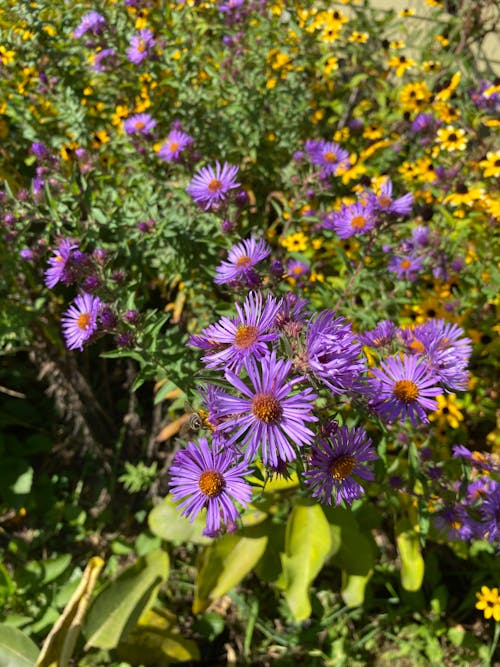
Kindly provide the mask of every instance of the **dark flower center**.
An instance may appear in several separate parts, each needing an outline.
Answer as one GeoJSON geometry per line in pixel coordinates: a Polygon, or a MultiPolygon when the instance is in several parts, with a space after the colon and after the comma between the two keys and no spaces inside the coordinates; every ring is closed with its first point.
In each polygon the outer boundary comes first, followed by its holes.
{"type": "Polygon", "coordinates": [[[355,457],[347,455],[343,455],[335,459],[331,462],[329,470],[330,474],[333,478],[338,480],[342,480],[352,473],[356,461],[355,457]]]}
{"type": "Polygon", "coordinates": [[[82,330],[86,330],[88,327],[90,323],[91,317],[89,313],[84,313],[80,314],[76,322],[77,326],[82,330]]]}
{"type": "Polygon", "coordinates": [[[385,195],[383,195],[378,198],[378,203],[380,207],[385,208],[389,207],[391,204],[391,198],[385,195]]]}
{"type": "Polygon", "coordinates": [[[218,191],[222,188],[222,182],[217,179],[213,179],[209,182],[208,186],[208,190],[212,193],[214,193],[218,191]]]}
{"type": "Polygon", "coordinates": [[[258,337],[259,331],[258,327],[253,325],[240,325],[237,329],[235,336],[235,346],[239,349],[246,349],[250,347],[254,343],[255,343],[258,337]]]}
{"type": "Polygon", "coordinates": [[[282,414],[282,409],[280,403],[272,393],[260,393],[255,396],[252,403],[252,410],[253,414],[258,420],[268,424],[278,421],[282,414]]]}
{"type": "Polygon", "coordinates": [[[448,141],[454,142],[457,141],[458,137],[457,137],[456,133],[451,133],[448,137],[448,141]]]}
{"type": "Polygon", "coordinates": [[[417,385],[413,381],[409,380],[398,380],[395,385],[393,392],[396,397],[397,398],[407,404],[413,402],[418,398],[419,394],[419,390],[417,385]]]}
{"type": "Polygon", "coordinates": [[[215,497],[221,494],[225,486],[225,481],[223,475],[218,471],[212,470],[208,470],[201,473],[198,484],[202,493],[209,498],[215,497]]]}

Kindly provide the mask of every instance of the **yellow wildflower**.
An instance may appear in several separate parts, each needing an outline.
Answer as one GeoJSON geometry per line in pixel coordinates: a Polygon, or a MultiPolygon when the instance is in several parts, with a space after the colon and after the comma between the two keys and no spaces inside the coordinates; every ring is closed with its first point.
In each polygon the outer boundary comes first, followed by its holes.
{"type": "Polygon", "coordinates": [[[493,618],[495,621],[500,622],[500,599],[498,587],[493,588],[491,589],[486,586],[482,586],[481,591],[476,593],[478,600],[476,603],[476,609],[483,611],[484,617],[486,619],[493,618]]]}
{"type": "Polygon", "coordinates": [[[391,68],[395,69],[396,76],[401,77],[403,76],[407,69],[411,68],[416,64],[414,60],[403,55],[399,56],[395,56],[391,58],[387,61],[387,65],[391,68]]]}
{"type": "Polygon", "coordinates": [[[440,145],[440,150],[445,150],[449,152],[462,151],[466,148],[467,142],[465,131],[460,128],[456,128],[451,125],[448,125],[444,128],[439,128],[437,132],[437,139],[440,145]]]}
{"type": "Polygon", "coordinates": [[[280,240],[281,245],[286,248],[290,252],[299,252],[307,250],[307,238],[303,232],[297,232],[280,240]]]}
{"type": "Polygon", "coordinates": [[[459,428],[460,423],[464,418],[458,407],[455,394],[449,394],[436,396],[436,400],[438,405],[437,409],[433,412],[429,414],[429,421],[436,421],[442,425],[447,425],[454,429],[459,428]]]}
{"type": "Polygon", "coordinates": [[[479,166],[483,171],[483,178],[494,177],[500,177],[500,150],[498,150],[494,152],[488,152],[485,159],[479,162],[479,166]]]}

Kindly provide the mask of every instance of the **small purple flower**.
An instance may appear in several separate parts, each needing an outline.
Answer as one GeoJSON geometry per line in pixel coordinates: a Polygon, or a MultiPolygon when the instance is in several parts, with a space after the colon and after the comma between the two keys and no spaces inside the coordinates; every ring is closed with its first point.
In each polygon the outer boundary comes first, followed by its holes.
{"type": "Polygon", "coordinates": [[[149,56],[156,43],[152,31],[146,28],[141,30],[130,38],[130,46],[127,52],[127,56],[130,61],[135,64],[139,64],[149,56]]]}
{"type": "Polygon", "coordinates": [[[326,142],[323,140],[308,140],[305,144],[305,149],[309,156],[312,164],[321,166],[321,172],[323,176],[335,175],[341,170],[349,167],[349,153],[334,142],[326,142]]]}
{"type": "Polygon", "coordinates": [[[406,279],[411,281],[415,280],[418,272],[422,269],[423,263],[423,259],[420,257],[416,257],[409,255],[399,256],[395,255],[389,260],[388,269],[394,273],[396,273],[399,279],[406,279]]]}
{"type": "Polygon", "coordinates": [[[46,286],[51,289],[60,281],[65,282],[69,279],[68,266],[72,255],[72,251],[78,248],[77,244],[72,243],[70,239],[64,238],[58,245],[53,257],[48,260],[49,267],[45,272],[45,277],[44,281],[46,286]]]}
{"type": "Polygon", "coordinates": [[[492,482],[491,486],[494,488],[489,489],[489,494],[483,502],[479,510],[481,517],[481,521],[479,525],[483,536],[492,544],[500,542],[500,483],[492,482]]]}
{"type": "Polygon", "coordinates": [[[213,281],[217,284],[235,283],[244,280],[250,274],[255,273],[253,267],[264,259],[270,254],[271,250],[270,246],[262,239],[258,240],[251,236],[232,247],[228,254],[228,259],[223,261],[216,269],[216,275],[213,281]]]}
{"type": "Polygon", "coordinates": [[[46,145],[42,142],[33,142],[31,146],[31,152],[39,159],[45,158],[49,155],[49,151],[46,145]]]}
{"type": "Polygon", "coordinates": [[[338,211],[333,212],[325,221],[324,226],[333,228],[339,237],[343,239],[348,238],[356,234],[362,234],[372,230],[375,226],[376,220],[372,205],[360,202],[355,203],[347,206],[345,205],[338,211]]]}
{"type": "Polygon", "coordinates": [[[246,463],[235,461],[234,452],[226,447],[222,447],[215,441],[210,445],[205,438],[200,438],[197,444],[190,441],[186,449],[177,453],[170,468],[170,488],[173,498],[178,501],[183,516],[188,517],[192,522],[203,509],[207,510],[205,534],[214,535],[221,529],[221,522],[226,524],[235,522],[240,515],[235,503],[245,506],[251,501],[251,487],[243,478],[250,472],[246,463]]]}
{"type": "Polygon", "coordinates": [[[136,134],[149,135],[156,125],[156,120],[153,119],[150,114],[144,113],[140,113],[131,116],[124,120],[123,125],[125,132],[129,135],[136,134]]]}
{"type": "Polygon", "coordinates": [[[24,248],[20,250],[20,257],[25,261],[30,261],[34,259],[35,258],[35,254],[31,249],[27,248],[24,248]]]}
{"type": "Polygon", "coordinates": [[[73,32],[73,37],[79,38],[89,32],[95,35],[100,34],[106,25],[106,21],[104,17],[96,11],[91,11],[83,16],[79,24],[73,32]]]}
{"type": "Polygon", "coordinates": [[[99,72],[104,72],[108,68],[112,66],[116,53],[115,49],[111,48],[106,48],[99,51],[93,56],[92,63],[92,67],[94,71],[99,72]]]}
{"type": "Polygon", "coordinates": [[[391,343],[394,338],[396,331],[396,326],[391,320],[384,320],[379,322],[374,329],[370,331],[366,331],[362,334],[358,334],[358,339],[362,345],[378,348],[381,348],[391,343]]]}
{"type": "Polygon", "coordinates": [[[434,520],[435,526],[438,531],[445,534],[446,539],[467,541],[474,535],[475,529],[474,523],[467,513],[464,507],[460,505],[446,506],[435,515],[434,520]]]}
{"type": "Polygon", "coordinates": [[[393,199],[392,190],[393,190],[392,181],[388,179],[382,183],[380,190],[380,194],[376,195],[372,193],[369,199],[375,210],[379,212],[397,216],[404,216],[410,214],[414,200],[413,193],[408,193],[396,199],[393,199]]]}
{"type": "Polygon", "coordinates": [[[308,264],[299,260],[295,259],[290,259],[287,264],[286,273],[289,278],[298,279],[306,277],[310,274],[310,268],[308,264]]]}
{"type": "Polygon", "coordinates": [[[319,438],[313,446],[307,469],[304,475],[306,486],[311,490],[312,496],[322,503],[339,505],[343,499],[350,506],[353,500],[360,498],[364,491],[363,486],[357,481],[356,477],[366,480],[374,480],[372,466],[362,465],[379,458],[373,449],[371,439],[367,438],[365,430],[361,427],[350,429],[346,426],[342,426],[330,435],[328,439],[319,438]]]}
{"type": "MultiPolygon", "coordinates": [[[[241,370],[245,359],[249,357],[261,358],[269,353],[268,343],[279,339],[279,333],[269,331],[275,322],[281,303],[270,295],[263,301],[262,294],[250,292],[242,306],[235,304],[238,316],[235,320],[224,316],[216,323],[206,328],[203,332],[204,337],[213,344],[209,351],[203,358],[208,368],[227,368],[237,373],[241,370]]],[[[191,339],[191,344],[196,344],[198,337],[191,339]]]]}
{"type": "Polygon", "coordinates": [[[440,121],[435,118],[433,114],[429,113],[419,113],[412,122],[411,127],[411,131],[415,133],[433,132],[440,123],[440,121]]]}
{"type": "Polygon", "coordinates": [[[390,423],[400,417],[401,423],[409,416],[415,427],[419,420],[425,423],[429,422],[425,410],[435,411],[438,406],[433,397],[444,393],[438,385],[438,379],[424,361],[420,360],[413,356],[404,355],[400,357],[391,357],[384,361],[381,368],[371,368],[370,371],[373,377],[369,378],[369,391],[373,398],[371,405],[374,410],[390,423]]]}
{"type": "Polygon", "coordinates": [[[67,348],[71,350],[76,349],[83,351],[84,345],[98,328],[97,319],[103,304],[99,298],[89,294],[85,293],[77,296],[72,305],[64,314],[62,318],[62,326],[67,348]]]}
{"type": "Polygon", "coordinates": [[[335,394],[340,394],[359,387],[359,377],[365,370],[365,362],[360,356],[362,348],[352,331],[352,325],[342,317],[337,317],[335,311],[325,310],[319,313],[316,318],[309,322],[306,334],[306,368],[311,371],[335,394]]]}
{"type": "Polygon", "coordinates": [[[250,461],[254,459],[260,448],[263,464],[277,466],[279,460],[287,462],[295,459],[297,455],[297,448],[311,443],[315,434],[306,426],[306,422],[318,421],[312,412],[315,395],[310,387],[294,393],[294,387],[302,378],[289,378],[293,363],[289,360],[277,359],[274,350],[269,357],[264,357],[258,363],[250,357],[244,362],[251,388],[231,371],[226,371],[226,380],[244,396],[236,397],[224,392],[219,396],[217,418],[221,420],[217,430],[225,434],[230,433],[226,443],[226,447],[234,446],[245,449],[245,460],[250,461]]]}
{"type": "Polygon", "coordinates": [[[165,141],[158,152],[158,156],[165,162],[180,162],[182,152],[193,143],[193,138],[185,132],[178,130],[171,130],[165,141]]]}
{"type": "Polygon", "coordinates": [[[202,168],[197,172],[186,190],[192,197],[195,202],[206,210],[224,201],[229,190],[239,187],[240,183],[235,181],[238,171],[238,167],[229,165],[226,161],[222,166],[217,160],[215,169],[211,166],[206,166],[202,168]]]}
{"type": "Polygon", "coordinates": [[[221,4],[217,5],[218,10],[223,13],[232,12],[243,6],[246,0],[227,0],[221,4]]]}
{"type": "Polygon", "coordinates": [[[427,246],[429,242],[430,232],[430,228],[424,225],[420,225],[413,229],[412,234],[412,238],[415,243],[422,246],[427,246]]]}
{"type": "Polygon", "coordinates": [[[471,451],[463,445],[454,445],[452,449],[452,454],[453,458],[461,458],[468,461],[470,463],[477,469],[489,472],[493,472],[500,473],[500,465],[496,463],[489,452],[471,451]]]}

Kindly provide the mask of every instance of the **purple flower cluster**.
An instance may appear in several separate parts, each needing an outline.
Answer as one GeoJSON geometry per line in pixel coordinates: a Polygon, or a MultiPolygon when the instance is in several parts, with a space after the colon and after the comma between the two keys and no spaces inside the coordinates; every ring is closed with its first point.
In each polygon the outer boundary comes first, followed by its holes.
{"type": "Polygon", "coordinates": [[[127,57],[129,61],[136,65],[140,64],[150,56],[155,45],[156,45],[156,41],[151,30],[146,28],[141,30],[136,34],[131,37],[129,49],[127,51],[127,57]]]}
{"type": "Polygon", "coordinates": [[[306,140],[304,148],[312,164],[321,167],[320,173],[322,177],[326,178],[332,175],[336,175],[349,167],[349,153],[338,144],[334,142],[328,142],[322,140],[306,140]]]}

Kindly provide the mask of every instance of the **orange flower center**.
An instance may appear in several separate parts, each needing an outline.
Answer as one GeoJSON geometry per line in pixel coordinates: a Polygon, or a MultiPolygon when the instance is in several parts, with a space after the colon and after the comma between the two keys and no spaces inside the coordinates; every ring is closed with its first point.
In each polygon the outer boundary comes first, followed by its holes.
{"type": "Polygon", "coordinates": [[[272,393],[260,393],[254,397],[252,405],[252,412],[257,419],[267,424],[278,421],[282,414],[282,409],[280,403],[272,393]]]}
{"type": "Polygon", "coordinates": [[[61,263],[64,261],[62,256],[61,255],[57,255],[55,258],[56,262],[61,263]]]}
{"type": "Polygon", "coordinates": [[[423,354],[425,350],[424,344],[419,340],[415,339],[409,345],[410,350],[414,352],[419,354],[423,354]]]}
{"type": "Polygon", "coordinates": [[[82,330],[86,330],[88,327],[90,323],[91,319],[91,317],[89,313],[83,313],[79,315],[79,316],[76,323],[78,327],[82,330]]]}
{"type": "Polygon", "coordinates": [[[208,189],[211,193],[215,193],[216,192],[222,188],[222,183],[220,180],[216,179],[212,179],[209,183],[208,185],[208,189]]]}
{"type": "Polygon", "coordinates": [[[135,123],[135,127],[137,130],[141,130],[145,128],[145,123],[142,121],[138,121],[135,123]]]}
{"type": "Polygon", "coordinates": [[[141,39],[138,44],[137,46],[137,50],[141,53],[144,53],[142,52],[146,51],[146,43],[141,39]]]}
{"type": "Polygon", "coordinates": [[[366,219],[365,217],[361,215],[357,215],[352,218],[351,223],[351,227],[354,229],[359,229],[359,230],[364,228],[366,224],[366,219]]]}
{"type": "Polygon", "coordinates": [[[405,270],[411,267],[411,260],[406,259],[401,261],[400,267],[405,270]]]}
{"type": "Polygon", "coordinates": [[[350,475],[354,467],[356,460],[353,456],[344,455],[335,459],[331,464],[329,470],[330,474],[334,479],[341,480],[345,479],[349,475],[350,475]]]}
{"type": "Polygon", "coordinates": [[[337,161],[337,156],[334,152],[328,151],[326,152],[325,152],[323,156],[325,161],[332,163],[337,161]]]}
{"type": "Polygon", "coordinates": [[[413,382],[409,380],[398,380],[395,385],[393,392],[396,397],[400,400],[407,404],[413,402],[418,398],[419,394],[419,390],[417,385],[413,382]]]}
{"type": "Polygon", "coordinates": [[[378,203],[380,207],[385,208],[389,207],[391,203],[391,201],[390,197],[383,195],[378,198],[378,203]]]}
{"type": "Polygon", "coordinates": [[[246,349],[250,347],[257,340],[259,331],[257,326],[251,325],[240,325],[237,329],[235,336],[235,344],[238,349],[246,349]]]}
{"type": "Polygon", "coordinates": [[[249,266],[251,263],[251,259],[249,256],[243,255],[236,260],[236,265],[241,267],[242,266],[249,266]]]}
{"type": "Polygon", "coordinates": [[[179,147],[179,143],[177,142],[170,142],[169,146],[169,150],[172,152],[175,152],[179,147]]]}
{"type": "Polygon", "coordinates": [[[201,473],[198,483],[200,489],[203,494],[209,498],[215,497],[221,494],[225,486],[225,481],[223,476],[220,472],[213,470],[209,470],[201,473]]]}

